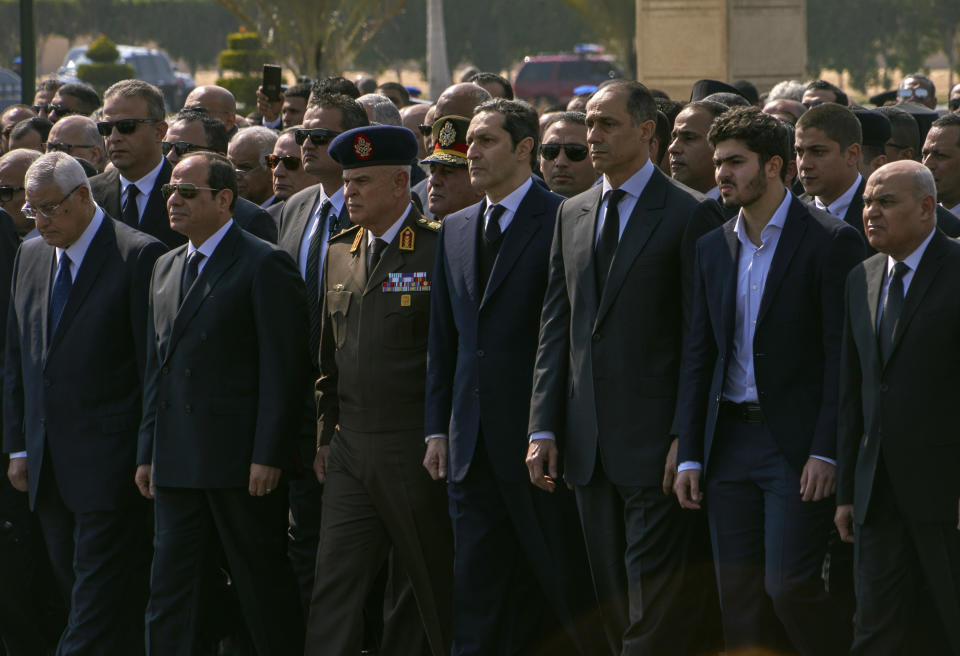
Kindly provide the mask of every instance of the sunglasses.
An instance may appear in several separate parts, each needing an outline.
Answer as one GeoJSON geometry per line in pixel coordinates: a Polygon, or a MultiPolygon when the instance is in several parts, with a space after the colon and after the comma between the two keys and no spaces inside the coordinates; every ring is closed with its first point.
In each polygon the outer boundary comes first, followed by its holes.
{"type": "Polygon", "coordinates": [[[42,112],[49,113],[54,105],[48,104],[38,104],[31,107],[34,112],[38,114],[42,112]]]}
{"type": "Polygon", "coordinates": [[[417,126],[420,133],[425,137],[431,136],[432,132],[432,125],[421,124],[417,126]]]}
{"type": "Polygon", "coordinates": [[[177,142],[162,142],[161,144],[163,155],[167,156],[173,149],[180,158],[192,151],[199,151],[206,150],[206,147],[200,146],[189,142],[179,141],[177,142]]]}
{"type": "Polygon", "coordinates": [[[7,185],[0,185],[0,202],[5,203],[11,201],[13,197],[17,192],[21,192],[26,189],[22,186],[18,187],[14,187],[7,185]]]}
{"type": "Polygon", "coordinates": [[[109,137],[113,133],[114,127],[122,135],[128,135],[135,132],[139,124],[145,124],[158,123],[155,119],[130,118],[128,119],[122,119],[115,121],[102,121],[97,123],[97,128],[100,134],[105,137],[109,137]]]}
{"type": "Polygon", "coordinates": [[[40,207],[34,207],[28,203],[22,206],[21,210],[23,215],[30,220],[36,220],[41,215],[46,218],[50,218],[56,213],[72,194],[76,192],[85,183],[81,183],[75,187],[69,192],[57,203],[40,207]]]}
{"type": "Polygon", "coordinates": [[[949,110],[954,111],[960,109],[960,97],[956,97],[949,100],[948,104],[949,110]]]}
{"type": "Polygon", "coordinates": [[[49,105],[49,113],[56,113],[59,117],[63,117],[69,115],[79,113],[63,105],[49,105]]]}
{"type": "Polygon", "coordinates": [[[298,170],[301,164],[301,160],[299,157],[291,156],[279,156],[271,154],[266,156],[266,163],[270,170],[274,170],[281,162],[288,171],[294,171],[298,170]]]}
{"type": "Polygon", "coordinates": [[[86,148],[92,148],[96,146],[89,144],[70,144],[58,142],[48,142],[46,145],[46,152],[64,152],[70,154],[73,149],[86,148]]]}
{"type": "Polygon", "coordinates": [[[317,128],[313,129],[296,129],[294,134],[297,145],[301,147],[308,138],[314,146],[321,146],[328,145],[340,132],[335,131],[322,128],[317,128]]]}
{"type": "Polygon", "coordinates": [[[541,145],[540,149],[540,153],[543,158],[549,161],[556,159],[562,149],[569,160],[573,162],[578,162],[584,160],[588,154],[588,150],[587,146],[578,144],[570,144],[546,143],[541,145]]]}
{"type": "Polygon", "coordinates": [[[190,183],[181,183],[177,184],[166,184],[162,185],[161,190],[163,196],[167,201],[176,191],[183,199],[191,199],[195,198],[199,190],[207,190],[216,193],[223,190],[200,186],[190,183]]]}
{"type": "Polygon", "coordinates": [[[924,98],[928,97],[929,93],[927,89],[923,88],[906,88],[904,89],[900,89],[897,94],[899,98],[903,99],[911,97],[924,98]]]}

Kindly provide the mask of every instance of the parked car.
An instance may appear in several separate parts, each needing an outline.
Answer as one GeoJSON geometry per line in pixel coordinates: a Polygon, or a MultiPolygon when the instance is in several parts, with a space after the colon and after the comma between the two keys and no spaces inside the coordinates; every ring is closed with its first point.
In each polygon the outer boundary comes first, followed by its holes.
{"type": "MultiPolygon", "coordinates": [[[[127,63],[134,68],[136,78],[154,84],[163,92],[166,106],[169,111],[176,111],[182,107],[187,95],[194,86],[193,80],[188,74],[177,72],[165,52],[155,49],[135,46],[117,45],[120,56],[118,63],[127,63]]],[[[58,70],[58,78],[63,79],[76,79],[78,66],[92,62],[86,57],[87,45],[72,47],[65,57],[63,63],[58,70]]]]}
{"type": "Polygon", "coordinates": [[[530,56],[526,57],[515,73],[513,87],[516,96],[542,106],[565,104],[574,96],[574,89],[581,86],[594,86],[606,80],[625,77],[612,56],[601,54],[602,48],[588,44],[576,46],[575,53],[530,56]]]}
{"type": "Polygon", "coordinates": [[[0,111],[11,105],[16,104],[21,102],[21,77],[16,73],[7,69],[0,68],[0,111]]]}

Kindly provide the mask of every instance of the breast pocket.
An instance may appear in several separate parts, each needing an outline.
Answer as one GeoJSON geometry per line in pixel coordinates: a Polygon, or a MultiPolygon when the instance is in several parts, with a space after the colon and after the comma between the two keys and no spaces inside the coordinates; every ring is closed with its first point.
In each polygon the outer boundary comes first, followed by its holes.
{"type": "Polygon", "coordinates": [[[384,347],[391,349],[417,349],[426,348],[428,335],[429,299],[429,294],[412,294],[413,298],[410,306],[403,306],[392,310],[385,314],[383,328],[384,347]]]}
{"type": "Polygon", "coordinates": [[[327,292],[326,301],[328,318],[331,322],[333,338],[338,349],[342,348],[345,344],[347,332],[347,317],[350,309],[352,292],[348,291],[327,292]]]}

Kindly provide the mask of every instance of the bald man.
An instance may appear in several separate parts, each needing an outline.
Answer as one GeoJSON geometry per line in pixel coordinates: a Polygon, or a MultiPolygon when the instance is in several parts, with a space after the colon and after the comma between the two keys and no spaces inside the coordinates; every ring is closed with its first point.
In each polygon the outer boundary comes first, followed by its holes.
{"type": "Polygon", "coordinates": [[[449,87],[442,92],[436,103],[435,116],[457,115],[472,118],[476,107],[492,98],[488,91],[473,83],[458,83],[449,87]]]}
{"type": "Polygon", "coordinates": [[[86,116],[72,115],[62,118],[54,124],[49,134],[47,142],[47,152],[56,151],[65,152],[73,157],[82,159],[90,163],[98,173],[103,171],[107,161],[103,139],[99,133],[95,122],[86,116]]]}
{"type": "Polygon", "coordinates": [[[960,309],[956,302],[956,282],[960,275],[960,245],[938,229],[935,212],[937,192],[933,175],[920,163],[904,160],[882,166],[871,175],[865,187],[863,219],[867,237],[876,254],[854,268],[847,279],[844,330],[841,355],[837,486],[835,523],[843,540],[855,543],[855,573],[857,608],[852,654],[960,653],[960,533],[958,529],[958,500],[960,496],[960,418],[955,410],[955,391],[960,385],[960,341],[960,309]]]}
{"type": "Polygon", "coordinates": [[[214,85],[205,85],[194,88],[187,97],[184,104],[184,109],[196,111],[207,114],[221,121],[227,130],[228,139],[232,139],[238,129],[236,122],[236,99],[230,91],[222,87],[214,85]]]}

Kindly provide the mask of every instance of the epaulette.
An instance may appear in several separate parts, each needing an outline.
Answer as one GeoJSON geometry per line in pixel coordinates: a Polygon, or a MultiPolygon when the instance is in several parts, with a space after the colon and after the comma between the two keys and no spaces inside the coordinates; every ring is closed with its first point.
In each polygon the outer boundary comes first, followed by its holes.
{"type": "Polygon", "coordinates": [[[438,232],[441,226],[441,222],[436,220],[430,219],[422,216],[417,220],[418,225],[434,232],[438,232]]]}
{"type": "Polygon", "coordinates": [[[361,229],[359,225],[355,224],[347,228],[342,231],[337,233],[328,240],[331,242],[344,240],[348,237],[353,238],[355,232],[361,229]]]}

